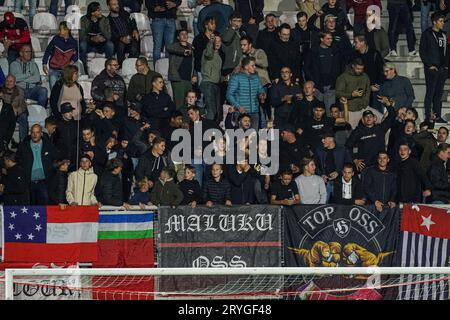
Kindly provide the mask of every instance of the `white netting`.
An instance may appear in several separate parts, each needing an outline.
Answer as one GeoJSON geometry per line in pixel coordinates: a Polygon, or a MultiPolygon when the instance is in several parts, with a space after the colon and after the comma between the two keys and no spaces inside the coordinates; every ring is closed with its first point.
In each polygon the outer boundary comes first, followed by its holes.
{"type": "MultiPolygon", "coordinates": [[[[430,273],[416,274],[407,274],[407,267],[404,274],[362,274],[339,275],[317,274],[313,275],[297,274],[275,274],[265,275],[261,274],[233,275],[128,275],[83,275],[79,274],[49,276],[45,275],[14,276],[14,299],[21,300],[31,299],[74,300],[137,300],[166,299],[291,299],[314,300],[377,300],[385,299],[392,300],[450,300],[449,286],[450,282],[450,272],[443,274],[430,273]]],[[[0,286],[1,299],[5,298],[4,291],[5,278],[1,277],[0,286]]],[[[328,269],[323,268],[323,273],[329,273],[328,269]]]]}

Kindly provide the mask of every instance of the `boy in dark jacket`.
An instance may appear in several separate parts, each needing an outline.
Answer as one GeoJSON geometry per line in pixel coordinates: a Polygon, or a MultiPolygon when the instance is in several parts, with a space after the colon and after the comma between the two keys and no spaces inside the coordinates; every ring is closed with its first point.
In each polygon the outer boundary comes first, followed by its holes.
{"type": "Polygon", "coordinates": [[[151,200],[154,205],[161,206],[169,206],[174,207],[179,206],[183,199],[183,194],[180,190],[178,186],[173,179],[174,175],[174,171],[169,168],[164,168],[161,172],[159,178],[156,182],[154,187],[151,193],[151,200]]]}
{"type": "Polygon", "coordinates": [[[423,203],[423,197],[427,197],[431,195],[432,186],[428,178],[423,170],[420,166],[419,161],[411,157],[411,150],[408,144],[401,144],[399,148],[399,152],[401,160],[397,168],[398,180],[397,178],[398,188],[397,198],[399,202],[423,203]]]}
{"type": "Polygon", "coordinates": [[[448,204],[450,196],[450,185],[449,183],[445,165],[449,158],[450,145],[445,143],[441,143],[438,147],[435,155],[433,155],[431,164],[429,168],[427,173],[429,179],[432,186],[432,190],[430,202],[434,204],[448,204]]]}
{"type": "Polygon", "coordinates": [[[333,195],[332,201],[337,204],[350,205],[365,205],[365,200],[363,186],[360,180],[356,177],[354,177],[354,171],[352,163],[345,163],[342,172],[342,176],[335,180],[333,186],[334,186],[333,195]]]}
{"type": "Polygon", "coordinates": [[[255,187],[256,179],[255,174],[252,169],[247,160],[246,159],[243,163],[239,163],[231,167],[228,171],[228,176],[231,186],[231,199],[232,203],[237,204],[256,204],[255,193],[255,187]]]}
{"type": "Polygon", "coordinates": [[[196,174],[196,169],[191,165],[186,165],[185,168],[184,179],[178,184],[180,189],[184,196],[183,201],[179,204],[184,205],[189,205],[194,209],[198,204],[202,202],[203,198],[202,191],[200,185],[198,181],[194,179],[196,174]]]}
{"type": "Polygon", "coordinates": [[[365,196],[369,204],[374,204],[379,213],[383,211],[383,206],[388,206],[392,208],[396,206],[395,202],[397,191],[396,173],[390,170],[388,166],[390,160],[387,151],[379,151],[377,158],[377,164],[363,171],[362,177],[365,196]]]}
{"type": "Polygon", "coordinates": [[[7,152],[4,156],[4,165],[6,169],[6,176],[3,176],[2,181],[0,185],[0,193],[4,193],[4,205],[29,205],[29,192],[28,185],[25,181],[25,174],[24,170],[21,166],[17,164],[16,157],[16,153],[11,152],[7,152]]]}
{"type": "Polygon", "coordinates": [[[68,172],[70,161],[68,160],[55,161],[55,166],[57,171],[55,175],[51,178],[49,186],[49,198],[51,204],[57,204],[61,207],[65,207],[67,205],[66,192],[67,187],[68,183],[68,172]]]}
{"type": "Polygon", "coordinates": [[[131,197],[128,201],[130,205],[139,205],[143,210],[145,207],[145,205],[149,204],[151,199],[150,200],[149,185],[149,180],[145,177],[144,177],[137,183],[139,188],[131,197]]]}
{"type": "Polygon", "coordinates": [[[224,204],[228,206],[232,206],[231,197],[231,185],[226,179],[222,178],[223,170],[222,165],[218,164],[214,164],[211,169],[212,179],[207,180],[204,184],[203,189],[204,198],[207,207],[211,207],[214,205],[222,205],[224,204]]]}
{"type": "Polygon", "coordinates": [[[100,196],[98,197],[103,205],[120,206],[124,207],[128,211],[130,208],[129,204],[123,201],[122,183],[120,175],[123,167],[123,162],[119,159],[115,158],[107,162],[106,170],[101,177],[99,190],[100,196]]]}

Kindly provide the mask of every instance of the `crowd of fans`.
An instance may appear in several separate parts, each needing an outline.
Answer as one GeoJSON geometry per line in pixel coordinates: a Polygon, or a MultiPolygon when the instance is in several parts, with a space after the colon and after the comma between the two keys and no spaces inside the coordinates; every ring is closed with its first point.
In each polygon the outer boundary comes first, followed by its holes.
{"type": "MultiPolygon", "coordinates": [[[[107,205],[128,207],[132,205],[200,205],[274,204],[281,205],[337,203],[342,204],[374,204],[378,210],[404,202],[450,203],[448,131],[441,116],[443,87],[448,75],[447,36],[443,30],[446,6],[442,0],[429,19],[429,8],[423,19],[419,53],[424,65],[426,82],[425,119],[418,125],[418,113],[412,105],[415,100],[414,90],[409,79],[397,74],[396,67],[388,58],[397,56],[396,48],[401,25],[405,28],[410,56],[417,56],[409,6],[407,0],[388,0],[389,28],[387,33],[380,25],[381,4],[376,1],[348,1],[346,7],[334,0],[329,0],[321,7],[313,1],[297,1],[299,10],[295,27],[279,23],[276,14],[263,14],[263,0],[236,0],[235,7],[212,0],[192,0],[194,40],[190,43],[187,28],[176,29],[177,10],[182,0],[146,0],[145,4],[151,23],[154,45],[153,62],[164,56],[169,58],[168,81],[153,69],[146,57],[140,56],[140,33],[125,6],[134,13],[141,10],[139,1],[108,0],[109,14],[105,16],[98,2],[90,2],[81,21],[81,29],[76,40],[66,22],[60,22],[59,32],[49,43],[42,59],[44,72],[49,78],[50,92],[42,85],[40,71],[34,59],[27,22],[7,11],[0,25],[0,40],[4,45],[10,65],[8,75],[1,74],[0,135],[3,170],[0,187],[3,203],[9,205],[107,205]],[[214,140],[214,154],[223,160],[233,149],[243,150],[246,157],[232,164],[196,162],[193,158],[203,151],[193,148],[190,163],[172,162],[171,152],[178,142],[170,139],[176,129],[184,128],[193,136],[197,124],[202,124],[202,134],[209,129],[266,129],[279,129],[280,150],[272,150],[273,139],[261,139],[252,134],[240,142],[223,138],[214,140]],[[87,100],[78,79],[82,67],[87,72],[87,52],[103,52],[107,58],[103,71],[92,80],[91,100],[87,100]],[[26,99],[34,100],[51,114],[43,126],[36,124],[28,128],[26,99]],[[136,57],[136,73],[127,84],[119,71],[126,57],[136,57]],[[249,156],[251,139],[258,139],[258,155],[256,162],[249,156]],[[270,175],[266,161],[269,157],[280,164],[278,173],[270,175]],[[349,23],[346,12],[351,8],[355,11],[354,25],[349,23]],[[17,122],[20,142],[12,139],[17,122]],[[258,25],[264,21],[265,29],[259,30],[258,25]],[[353,31],[353,46],[348,36],[353,31]]],[[[33,17],[36,1],[30,1],[30,21],[33,17]]],[[[51,11],[55,12],[56,1],[52,1],[51,11]]]]}

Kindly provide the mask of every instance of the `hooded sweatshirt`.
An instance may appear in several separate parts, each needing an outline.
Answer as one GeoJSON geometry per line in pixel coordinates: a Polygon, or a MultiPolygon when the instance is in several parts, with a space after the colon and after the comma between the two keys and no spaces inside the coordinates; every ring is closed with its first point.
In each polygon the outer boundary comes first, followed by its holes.
{"type": "Polygon", "coordinates": [[[69,174],[68,183],[66,194],[67,202],[70,204],[75,202],[78,205],[96,205],[98,201],[97,200],[95,194],[95,189],[97,182],[97,176],[94,172],[92,168],[87,169],[89,170],[84,170],[81,168],[76,171],[69,174]]]}

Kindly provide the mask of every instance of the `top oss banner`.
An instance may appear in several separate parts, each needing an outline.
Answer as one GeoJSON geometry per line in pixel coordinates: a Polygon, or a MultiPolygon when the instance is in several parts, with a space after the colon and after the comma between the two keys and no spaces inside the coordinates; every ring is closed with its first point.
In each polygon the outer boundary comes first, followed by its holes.
{"type": "MultiPolygon", "coordinates": [[[[399,229],[400,209],[385,209],[381,214],[372,206],[340,206],[330,204],[318,206],[299,206],[285,209],[285,249],[285,264],[289,267],[363,267],[376,266],[383,267],[392,266],[399,229]]],[[[290,288],[292,292],[297,292],[299,297],[307,299],[382,299],[387,293],[376,290],[338,290],[345,288],[367,288],[368,276],[356,276],[334,277],[332,282],[329,277],[305,278],[303,282],[299,280],[297,288],[290,288]],[[327,289],[327,294],[322,293],[327,289]],[[322,292],[319,296],[317,292],[322,292]]]]}

